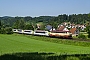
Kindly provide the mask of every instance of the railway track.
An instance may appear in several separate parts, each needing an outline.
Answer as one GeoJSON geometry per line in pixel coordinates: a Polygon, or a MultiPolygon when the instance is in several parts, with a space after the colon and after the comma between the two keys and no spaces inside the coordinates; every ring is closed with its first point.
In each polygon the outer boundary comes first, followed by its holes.
{"type": "Polygon", "coordinates": [[[73,38],[71,39],[65,39],[68,40],[72,40],[79,41],[90,42],[90,39],[81,39],[77,38],[73,38]]]}
{"type": "Polygon", "coordinates": [[[64,38],[56,37],[52,37],[50,38],[55,38],[60,39],[69,40],[80,41],[86,42],[90,42],[90,39],[86,39],[74,38],[64,38]]]}

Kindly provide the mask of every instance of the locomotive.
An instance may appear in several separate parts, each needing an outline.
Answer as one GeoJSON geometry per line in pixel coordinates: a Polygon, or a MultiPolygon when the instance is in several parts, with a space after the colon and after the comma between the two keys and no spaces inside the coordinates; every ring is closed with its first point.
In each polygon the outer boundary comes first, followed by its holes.
{"type": "Polygon", "coordinates": [[[54,30],[56,31],[51,31],[49,34],[50,37],[54,37],[67,38],[72,38],[72,33],[69,31],[62,31],[54,30]]]}

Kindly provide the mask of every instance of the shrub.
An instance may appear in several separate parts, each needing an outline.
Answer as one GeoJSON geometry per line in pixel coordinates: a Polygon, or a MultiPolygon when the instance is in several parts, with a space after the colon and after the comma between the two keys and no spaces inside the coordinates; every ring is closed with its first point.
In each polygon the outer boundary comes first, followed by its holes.
{"type": "Polygon", "coordinates": [[[13,32],[12,33],[12,28],[10,27],[6,27],[5,30],[6,34],[12,34],[13,32]]]}
{"type": "Polygon", "coordinates": [[[86,32],[88,33],[88,38],[90,38],[90,31],[86,32]]]}
{"type": "Polygon", "coordinates": [[[86,36],[82,34],[80,34],[79,33],[78,38],[82,39],[86,39],[86,36]]]}
{"type": "Polygon", "coordinates": [[[5,29],[3,28],[1,28],[0,32],[1,34],[5,34],[5,29]]]}
{"type": "Polygon", "coordinates": [[[7,27],[5,28],[1,28],[0,33],[1,34],[12,34],[13,32],[11,27],[7,27]]]}
{"type": "Polygon", "coordinates": [[[72,57],[68,57],[64,60],[81,60],[77,57],[74,57],[70,56],[72,57]]]}

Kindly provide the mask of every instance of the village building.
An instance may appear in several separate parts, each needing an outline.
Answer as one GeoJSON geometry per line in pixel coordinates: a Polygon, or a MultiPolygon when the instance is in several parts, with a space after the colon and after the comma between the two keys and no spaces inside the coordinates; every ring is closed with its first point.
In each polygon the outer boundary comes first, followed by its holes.
{"type": "Polygon", "coordinates": [[[59,25],[57,29],[57,30],[62,31],[69,31],[65,26],[61,25],[59,25]]]}
{"type": "Polygon", "coordinates": [[[77,36],[80,32],[77,28],[71,28],[70,31],[72,34],[73,35],[77,36]]]}

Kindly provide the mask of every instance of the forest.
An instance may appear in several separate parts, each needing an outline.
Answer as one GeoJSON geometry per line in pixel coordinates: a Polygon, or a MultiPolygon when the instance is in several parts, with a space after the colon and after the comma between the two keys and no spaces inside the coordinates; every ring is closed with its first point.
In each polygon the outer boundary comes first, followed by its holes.
{"type": "Polygon", "coordinates": [[[56,16],[44,16],[34,17],[28,16],[24,17],[20,17],[16,16],[17,17],[6,16],[0,17],[0,22],[1,20],[2,25],[7,25],[11,27],[15,25],[16,21],[18,24],[18,20],[20,23],[20,20],[24,21],[21,23],[29,24],[33,24],[31,23],[35,24],[39,22],[43,22],[45,24],[56,24],[54,25],[60,24],[64,22],[70,22],[76,24],[84,24],[88,22],[90,22],[90,13],[87,14],[76,14],[68,15],[64,14],[56,16]]]}

